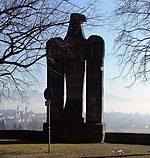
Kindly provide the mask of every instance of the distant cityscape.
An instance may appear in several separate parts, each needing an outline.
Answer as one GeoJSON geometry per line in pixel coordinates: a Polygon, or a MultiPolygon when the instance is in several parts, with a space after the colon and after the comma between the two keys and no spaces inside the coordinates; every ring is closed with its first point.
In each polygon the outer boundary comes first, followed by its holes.
{"type": "MultiPolygon", "coordinates": [[[[0,130],[35,130],[39,131],[43,130],[43,123],[46,122],[46,113],[36,113],[32,111],[28,111],[28,107],[25,107],[24,111],[19,110],[19,106],[16,110],[12,109],[0,109],[0,130]]],[[[104,123],[106,123],[106,132],[120,132],[139,133],[150,133],[150,115],[145,115],[137,113],[130,113],[112,112],[105,112],[104,115],[104,123]]]]}
{"type": "Polygon", "coordinates": [[[146,114],[134,113],[129,113],[113,112],[105,112],[104,117],[104,121],[106,124],[106,131],[109,132],[121,132],[138,133],[150,133],[150,114],[146,114]]]}
{"type": "Polygon", "coordinates": [[[35,113],[32,111],[28,111],[28,109],[29,108],[25,107],[24,111],[20,111],[18,106],[18,108],[16,110],[10,109],[0,109],[0,130],[36,130],[40,131],[43,130],[43,124],[46,120],[46,114],[44,113],[35,113]]]}

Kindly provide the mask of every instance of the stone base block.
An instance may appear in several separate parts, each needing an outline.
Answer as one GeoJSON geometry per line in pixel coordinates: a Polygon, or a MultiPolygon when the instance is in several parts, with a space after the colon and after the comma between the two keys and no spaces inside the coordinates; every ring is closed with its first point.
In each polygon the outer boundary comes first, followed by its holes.
{"type": "Polygon", "coordinates": [[[104,124],[86,124],[84,125],[83,138],[83,142],[86,143],[103,143],[105,135],[105,133],[106,125],[104,124]]]}
{"type": "MultiPolygon", "coordinates": [[[[104,141],[105,131],[105,124],[87,124],[85,123],[81,126],[74,126],[76,127],[70,126],[72,127],[68,126],[69,127],[61,125],[53,126],[53,128],[51,128],[51,139],[52,143],[102,143],[104,141]]],[[[48,130],[45,130],[45,132],[48,136],[48,130]]]]}
{"type": "Polygon", "coordinates": [[[82,134],[83,136],[82,128],[80,127],[74,127],[68,128],[64,127],[62,131],[62,143],[83,143],[82,134]]]}

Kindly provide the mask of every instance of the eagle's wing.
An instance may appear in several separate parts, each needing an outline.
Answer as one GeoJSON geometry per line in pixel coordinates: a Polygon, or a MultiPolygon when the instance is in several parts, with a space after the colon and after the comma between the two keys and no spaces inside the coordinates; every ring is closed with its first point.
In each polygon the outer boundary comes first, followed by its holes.
{"type": "Polygon", "coordinates": [[[87,40],[89,45],[89,49],[90,48],[88,52],[88,57],[86,57],[90,60],[94,59],[96,61],[100,62],[100,65],[103,65],[104,53],[104,41],[102,37],[95,35],[90,36],[87,40]]]}
{"type": "Polygon", "coordinates": [[[64,63],[63,65],[64,59],[64,51],[63,47],[65,46],[63,46],[64,40],[62,38],[58,37],[54,38],[51,38],[51,39],[47,41],[46,45],[47,59],[47,63],[50,69],[52,69],[52,72],[53,70],[55,74],[56,72],[56,75],[62,75],[64,71],[64,65],[63,67],[64,63]]]}

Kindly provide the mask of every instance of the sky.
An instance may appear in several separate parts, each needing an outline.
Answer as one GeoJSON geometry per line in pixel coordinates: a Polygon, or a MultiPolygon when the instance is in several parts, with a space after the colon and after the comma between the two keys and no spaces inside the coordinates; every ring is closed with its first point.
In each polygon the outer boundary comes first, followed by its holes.
{"type": "MultiPolygon", "coordinates": [[[[114,52],[113,45],[114,47],[114,37],[115,39],[114,32],[109,28],[107,29],[99,27],[96,27],[96,28],[84,30],[86,38],[87,38],[91,35],[98,35],[103,37],[105,42],[105,50],[104,71],[104,90],[105,94],[104,101],[104,111],[109,112],[114,111],[131,113],[132,112],[136,112],[146,114],[146,113],[150,113],[150,93],[149,95],[150,87],[150,83],[144,83],[146,84],[138,83],[138,82],[134,85],[132,87],[128,88],[131,83],[131,79],[125,80],[123,80],[123,78],[116,79],[114,82],[113,78],[116,77],[120,73],[119,68],[117,64],[117,60],[114,55],[112,55],[114,52]]],[[[115,5],[114,0],[105,1],[103,0],[102,5],[101,3],[100,7],[104,12],[111,11],[115,5]]]]}
{"type": "MultiPolygon", "coordinates": [[[[150,115],[150,93],[149,95],[150,87],[150,83],[145,83],[145,85],[141,84],[142,83],[137,83],[130,88],[126,88],[130,85],[130,80],[128,81],[121,78],[117,79],[114,82],[113,78],[117,76],[119,73],[119,69],[117,63],[117,59],[112,54],[114,51],[113,47],[114,43],[114,34],[111,30],[105,29],[101,27],[96,27],[92,29],[84,29],[84,32],[87,39],[90,35],[98,35],[104,38],[105,44],[105,50],[104,71],[104,111],[107,112],[115,111],[118,112],[131,113],[135,113],[135,112],[144,114],[149,113],[150,115]]],[[[37,112],[43,112],[45,111],[44,102],[45,102],[42,92],[43,94],[45,87],[46,89],[46,69],[44,69],[42,74],[43,78],[41,86],[39,86],[35,88],[40,94],[34,94],[33,97],[31,95],[31,102],[29,106],[29,110],[30,109],[37,112]]],[[[104,11],[110,11],[113,7],[114,5],[113,0],[112,0],[103,1],[103,3],[101,7],[103,12],[104,11]]],[[[85,0],[82,1],[83,5],[86,0],[85,0]]],[[[78,2],[77,0],[74,2],[78,2]]]]}
{"type": "MultiPolygon", "coordinates": [[[[130,84],[131,79],[127,80],[123,80],[123,78],[116,79],[115,81],[111,80],[118,75],[120,71],[119,72],[119,68],[117,64],[117,59],[111,54],[115,52],[113,48],[114,44],[114,32],[112,32],[110,28],[110,30],[100,28],[96,28],[91,31],[87,32],[88,35],[92,34],[96,34],[99,35],[103,37],[105,41],[105,55],[104,76],[104,89],[105,93],[104,110],[108,112],[109,111],[113,111],[126,112],[130,113],[131,112],[136,112],[145,114],[146,113],[150,113],[150,97],[149,93],[150,89],[150,83],[145,83],[145,85],[140,83],[136,83],[136,84],[129,88],[128,87],[130,84]]],[[[104,1],[103,3],[103,7],[105,11],[110,10],[112,9],[114,5],[113,0],[108,0],[110,1],[104,1]]]]}

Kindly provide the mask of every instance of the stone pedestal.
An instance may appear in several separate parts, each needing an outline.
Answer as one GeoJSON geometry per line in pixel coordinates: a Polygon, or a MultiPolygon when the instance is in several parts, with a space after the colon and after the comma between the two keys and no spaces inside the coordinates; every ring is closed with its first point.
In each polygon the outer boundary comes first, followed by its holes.
{"type": "MultiPolygon", "coordinates": [[[[59,124],[55,123],[55,125],[51,127],[51,143],[103,143],[105,136],[106,125],[104,124],[91,124],[85,123],[80,126],[64,126],[61,124],[59,124]]],[[[45,123],[45,130],[44,130],[47,135],[48,131],[45,123]]],[[[47,142],[48,140],[48,134],[47,136],[47,142]]]]}

